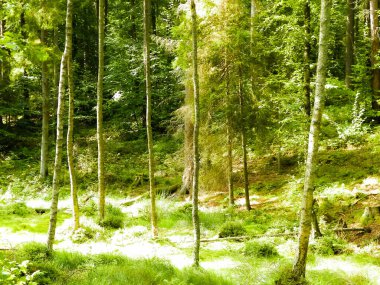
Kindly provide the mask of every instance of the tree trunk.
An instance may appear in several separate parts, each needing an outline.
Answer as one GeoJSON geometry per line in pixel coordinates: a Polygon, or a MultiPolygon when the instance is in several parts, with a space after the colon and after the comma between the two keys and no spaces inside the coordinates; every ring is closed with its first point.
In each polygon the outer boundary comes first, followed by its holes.
{"type": "Polygon", "coordinates": [[[322,0],[321,5],[320,27],[318,60],[317,69],[316,88],[315,95],[314,106],[310,128],[308,146],[308,152],[306,166],[304,188],[302,200],[301,218],[300,222],[299,243],[292,273],[295,280],[298,281],[302,280],[305,276],[307,254],[310,234],[311,230],[312,212],[313,203],[314,175],[316,165],[320,127],[324,104],[325,88],[328,57],[328,51],[329,29],[332,0],[322,0]]]}
{"type": "Polygon", "coordinates": [[[318,214],[317,216],[318,210],[318,205],[316,199],[313,200],[312,215],[312,222],[313,232],[314,238],[317,238],[322,237],[322,233],[321,233],[318,221],[318,214]]]}
{"type": "Polygon", "coordinates": [[[70,180],[70,185],[72,204],[72,208],[74,231],[80,227],[79,218],[79,210],[77,188],[77,183],[74,162],[73,138],[74,122],[74,82],[73,78],[72,57],[72,38],[68,38],[68,42],[67,46],[69,51],[67,55],[67,70],[69,102],[68,119],[67,142],[67,155],[69,172],[70,180]]]}
{"type": "Polygon", "coordinates": [[[227,161],[228,159],[227,174],[228,183],[229,201],[229,205],[232,206],[235,204],[234,199],[234,190],[232,174],[233,172],[233,156],[232,151],[233,147],[232,143],[231,126],[230,120],[228,118],[227,125],[227,146],[228,150],[227,157],[228,155],[227,161]]]}
{"type": "Polygon", "coordinates": [[[153,144],[153,140],[151,122],[151,112],[152,114],[151,105],[151,98],[152,92],[151,83],[150,50],[151,21],[151,0],[144,0],[144,63],[145,69],[146,91],[146,119],[147,137],[148,151],[149,173],[149,185],[151,205],[151,225],[153,237],[156,238],[158,235],[157,217],[156,204],[156,192],[154,184],[154,170],[155,172],[154,163],[153,144]]]}
{"type": "Polygon", "coordinates": [[[193,136],[194,132],[193,113],[193,107],[194,101],[192,88],[190,88],[189,84],[185,84],[185,101],[184,124],[184,169],[182,177],[182,185],[180,191],[180,195],[183,195],[191,193],[193,182],[193,177],[194,173],[193,172],[194,168],[193,151],[193,136]]]}
{"type": "Polygon", "coordinates": [[[372,109],[378,109],[379,105],[377,101],[380,96],[380,70],[377,66],[378,62],[377,58],[380,45],[379,37],[378,32],[378,14],[377,16],[378,8],[378,0],[370,0],[369,5],[370,3],[370,19],[371,41],[371,55],[372,77],[372,109]]]}
{"type": "Polygon", "coordinates": [[[352,88],[351,84],[352,66],[354,62],[354,38],[355,16],[355,0],[347,0],[347,17],[346,40],[346,44],[345,67],[345,83],[347,88],[352,88]]]}
{"type": "Polygon", "coordinates": [[[59,193],[59,186],[61,171],[62,155],[63,133],[63,122],[64,106],[65,84],[65,80],[67,72],[67,61],[71,46],[70,40],[72,37],[72,0],[67,0],[66,28],[65,43],[65,49],[61,59],[60,76],[59,81],[58,96],[57,119],[57,130],[56,145],[55,160],[53,178],[53,184],[50,217],[48,233],[47,247],[51,252],[54,243],[57,220],[58,205],[59,193]]]}
{"type": "Polygon", "coordinates": [[[310,81],[311,76],[310,65],[311,42],[311,30],[310,23],[311,19],[310,6],[310,0],[306,0],[304,10],[304,26],[305,32],[304,55],[304,85],[305,111],[308,117],[310,117],[311,113],[311,103],[310,96],[311,92],[310,81]]]}
{"type": "MultiPolygon", "coordinates": [[[[30,119],[30,95],[29,88],[27,83],[28,77],[28,73],[25,67],[24,66],[23,79],[23,92],[24,102],[23,115],[24,119],[30,119]]],[[[28,37],[25,26],[26,25],[25,16],[25,6],[26,5],[22,4],[22,11],[20,16],[20,20],[21,34],[25,45],[26,43],[27,45],[27,39],[28,37]]]]}
{"type": "Polygon", "coordinates": [[[246,135],[246,131],[245,110],[245,103],[243,91],[242,74],[241,69],[239,69],[239,96],[241,127],[241,145],[243,153],[243,166],[244,182],[245,202],[247,211],[251,210],[250,200],[249,193],[248,166],[247,160],[246,135]]]}
{"type": "Polygon", "coordinates": [[[195,1],[191,0],[190,4],[191,6],[192,30],[192,48],[193,52],[192,56],[193,70],[194,98],[194,129],[193,146],[194,168],[193,186],[192,197],[192,216],[194,232],[193,266],[199,267],[200,236],[200,225],[198,209],[199,179],[200,156],[199,151],[199,126],[200,122],[199,89],[198,61],[198,36],[197,29],[198,29],[196,8],[195,1]]]}
{"type": "Polygon", "coordinates": [[[98,71],[97,94],[97,134],[98,156],[98,184],[99,206],[99,219],[101,223],[104,219],[105,215],[105,193],[104,170],[104,146],[103,123],[103,89],[104,67],[104,50],[105,28],[105,4],[104,0],[99,0],[98,28],[98,71]]]}
{"type": "MultiPolygon", "coordinates": [[[[48,144],[49,134],[49,100],[50,94],[49,90],[48,69],[47,62],[43,60],[41,69],[42,77],[42,125],[41,146],[40,169],[40,173],[41,179],[45,179],[48,175],[48,148],[49,142],[48,144]]],[[[43,29],[41,32],[41,42],[44,46],[46,43],[47,32],[43,29]]]]}

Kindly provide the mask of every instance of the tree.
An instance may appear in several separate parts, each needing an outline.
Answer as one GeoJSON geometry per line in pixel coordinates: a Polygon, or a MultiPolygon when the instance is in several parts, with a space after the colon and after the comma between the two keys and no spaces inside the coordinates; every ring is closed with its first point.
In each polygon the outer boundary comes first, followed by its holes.
{"type": "Polygon", "coordinates": [[[370,33],[371,39],[371,52],[370,57],[371,61],[372,75],[372,106],[373,109],[378,109],[380,105],[376,102],[379,97],[380,89],[380,68],[376,65],[378,65],[378,54],[380,47],[380,41],[378,33],[378,4],[378,0],[369,0],[370,8],[370,27],[371,35],[370,33]]]}
{"type": "Polygon", "coordinates": [[[313,112],[310,127],[308,143],[308,150],[306,164],[304,187],[302,199],[301,218],[300,222],[299,239],[296,257],[293,267],[292,273],[295,281],[301,281],[305,276],[306,262],[312,219],[313,199],[314,181],[315,167],[316,169],[320,127],[324,105],[325,89],[328,58],[328,47],[329,35],[330,15],[332,4],[332,0],[321,0],[321,7],[319,41],[316,86],[313,112]]]}
{"type": "Polygon", "coordinates": [[[311,74],[310,65],[311,43],[311,27],[310,23],[311,19],[310,4],[310,0],[306,0],[304,10],[304,28],[305,32],[304,55],[304,83],[305,105],[305,111],[308,117],[310,117],[311,113],[311,104],[310,95],[311,91],[310,82],[311,74]]]}
{"type": "Polygon", "coordinates": [[[355,0],[347,0],[347,16],[346,39],[346,43],[345,66],[345,83],[347,87],[348,88],[352,88],[351,78],[352,74],[352,66],[354,62],[354,38],[355,16],[355,0]]]}
{"type": "Polygon", "coordinates": [[[194,102],[194,121],[193,144],[194,173],[193,181],[192,198],[192,216],[194,232],[193,266],[199,267],[200,234],[200,225],[198,209],[199,175],[200,160],[199,149],[199,125],[200,121],[199,96],[199,86],[198,63],[198,45],[197,36],[198,32],[197,15],[195,1],[191,0],[190,3],[191,8],[192,30],[192,47],[193,51],[192,55],[193,71],[194,102]]]}
{"type": "Polygon", "coordinates": [[[67,61],[71,52],[72,46],[71,42],[72,36],[72,16],[73,4],[72,0],[67,0],[66,24],[65,41],[65,48],[61,58],[60,73],[58,93],[57,121],[57,125],[55,159],[53,175],[53,185],[49,224],[47,246],[50,251],[53,249],[57,220],[59,193],[59,185],[61,172],[63,141],[63,130],[64,124],[63,120],[64,108],[65,84],[65,80],[67,73],[67,61]]]}
{"type": "Polygon", "coordinates": [[[105,28],[105,0],[99,0],[98,31],[98,72],[97,95],[97,133],[98,155],[98,183],[99,205],[99,219],[101,223],[104,219],[105,215],[105,193],[104,170],[104,146],[103,123],[103,88],[104,66],[104,50],[105,28]]]}
{"type": "Polygon", "coordinates": [[[151,100],[152,90],[151,83],[150,50],[151,19],[151,0],[144,0],[144,60],[145,74],[146,96],[146,120],[147,138],[148,152],[149,174],[149,186],[151,206],[151,225],[153,237],[157,237],[158,235],[157,217],[156,204],[156,192],[154,184],[154,172],[155,170],[154,165],[153,142],[151,119],[152,112],[151,107],[152,105],[151,100]]]}

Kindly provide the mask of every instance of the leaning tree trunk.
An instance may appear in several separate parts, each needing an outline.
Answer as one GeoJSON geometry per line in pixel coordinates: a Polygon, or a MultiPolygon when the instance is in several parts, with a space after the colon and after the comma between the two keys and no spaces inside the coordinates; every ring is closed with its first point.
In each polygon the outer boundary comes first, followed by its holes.
{"type": "Polygon", "coordinates": [[[194,232],[193,264],[194,266],[199,267],[200,236],[200,225],[198,209],[199,181],[199,169],[200,165],[199,163],[200,159],[199,148],[199,126],[200,122],[199,95],[199,86],[198,63],[198,36],[197,29],[198,29],[196,8],[195,1],[191,0],[190,4],[191,6],[192,30],[192,47],[193,55],[192,53],[193,73],[194,95],[194,129],[193,146],[194,168],[193,186],[192,197],[192,216],[194,232]]]}
{"type": "Polygon", "coordinates": [[[346,39],[346,43],[345,66],[345,83],[347,88],[351,88],[352,86],[351,87],[352,66],[354,62],[354,38],[355,16],[355,1],[357,0],[347,0],[347,16],[346,39]]]}
{"type": "Polygon", "coordinates": [[[292,273],[295,280],[298,281],[302,280],[305,276],[307,254],[311,229],[312,219],[313,198],[314,180],[313,182],[317,157],[319,136],[321,121],[324,105],[325,88],[327,68],[330,13],[331,12],[332,0],[322,0],[321,7],[319,45],[317,70],[316,87],[313,113],[310,128],[308,144],[308,152],[306,166],[304,188],[302,200],[302,204],[300,225],[299,240],[296,257],[293,267],[292,273]]]}
{"type": "Polygon", "coordinates": [[[65,43],[65,49],[61,59],[60,75],[59,82],[57,116],[57,130],[56,145],[55,160],[53,178],[53,183],[51,207],[48,234],[47,246],[50,251],[53,249],[53,244],[55,239],[55,235],[57,220],[58,205],[59,193],[59,185],[61,172],[62,156],[63,132],[63,124],[64,104],[65,84],[65,80],[67,72],[67,62],[68,56],[71,52],[72,26],[72,8],[73,4],[72,0],[67,0],[66,26],[65,43]]]}
{"type": "Polygon", "coordinates": [[[369,5],[370,3],[370,19],[371,41],[371,56],[372,78],[372,109],[378,109],[380,104],[376,103],[380,96],[380,70],[378,66],[378,59],[377,59],[380,46],[378,31],[378,0],[370,0],[369,5]]]}
{"type": "Polygon", "coordinates": [[[153,237],[157,237],[158,235],[157,217],[156,204],[156,192],[154,184],[154,163],[153,144],[153,140],[151,122],[151,112],[152,114],[151,99],[152,92],[151,83],[150,50],[151,19],[151,0],[144,0],[144,63],[145,69],[146,91],[146,120],[147,136],[148,152],[149,174],[149,187],[150,191],[151,211],[151,226],[153,237]]]}
{"type": "Polygon", "coordinates": [[[70,180],[70,186],[72,203],[72,207],[73,221],[74,231],[80,227],[79,218],[79,209],[77,189],[77,183],[74,162],[73,136],[74,126],[74,83],[73,79],[72,56],[72,38],[68,38],[68,47],[69,51],[67,55],[67,70],[69,102],[68,119],[67,142],[67,155],[69,172],[70,180]]]}
{"type": "Polygon", "coordinates": [[[105,215],[105,192],[104,169],[104,147],[103,124],[103,88],[104,66],[104,50],[105,28],[105,4],[104,0],[99,0],[98,30],[98,71],[97,94],[97,133],[98,155],[98,183],[99,205],[99,219],[101,223],[104,219],[105,215]]]}

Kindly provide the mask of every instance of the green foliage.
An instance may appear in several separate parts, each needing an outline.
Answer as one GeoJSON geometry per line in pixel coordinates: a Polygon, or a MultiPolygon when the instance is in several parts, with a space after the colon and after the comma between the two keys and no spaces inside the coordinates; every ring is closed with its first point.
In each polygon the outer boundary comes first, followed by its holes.
{"type": "Polygon", "coordinates": [[[312,251],[318,254],[323,255],[336,255],[345,253],[349,251],[347,246],[347,242],[333,235],[325,235],[315,240],[315,243],[310,244],[310,247],[312,251]]]}
{"type": "Polygon", "coordinates": [[[258,257],[271,257],[278,256],[278,253],[276,247],[272,244],[267,242],[259,241],[249,241],[247,242],[246,242],[243,250],[243,254],[247,256],[258,257]]]}
{"type": "Polygon", "coordinates": [[[31,243],[26,243],[21,245],[21,246],[18,250],[18,255],[23,259],[32,260],[30,261],[36,262],[40,262],[47,259],[51,256],[51,254],[47,248],[48,247],[44,244],[36,242],[29,242],[31,243]]]}
{"type": "Polygon", "coordinates": [[[19,263],[14,261],[10,261],[6,259],[0,261],[1,272],[0,277],[0,283],[4,285],[38,285],[39,283],[35,281],[44,273],[38,270],[34,271],[30,270],[31,265],[29,260],[25,260],[19,263]]]}
{"type": "Polygon", "coordinates": [[[125,216],[121,209],[112,205],[107,205],[106,208],[106,214],[104,220],[99,224],[102,226],[108,228],[116,229],[121,228],[124,226],[124,222],[125,216]]]}
{"type": "Polygon", "coordinates": [[[218,236],[219,236],[219,238],[229,237],[233,237],[244,236],[247,232],[242,223],[233,221],[228,221],[221,226],[218,236]]]}
{"type": "Polygon", "coordinates": [[[23,202],[18,202],[9,205],[5,207],[5,211],[9,214],[11,214],[16,215],[21,217],[25,217],[33,212],[33,210],[27,207],[25,203],[23,202]]]}

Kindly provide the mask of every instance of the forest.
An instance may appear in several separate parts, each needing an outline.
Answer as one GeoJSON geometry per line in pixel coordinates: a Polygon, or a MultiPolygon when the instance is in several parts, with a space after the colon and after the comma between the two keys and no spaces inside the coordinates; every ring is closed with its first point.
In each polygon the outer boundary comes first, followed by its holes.
{"type": "Polygon", "coordinates": [[[0,285],[105,284],[282,285],[380,285],[380,65],[379,0],[371,0],[4,0],[0,0],[0,268],[0,285]]]}

